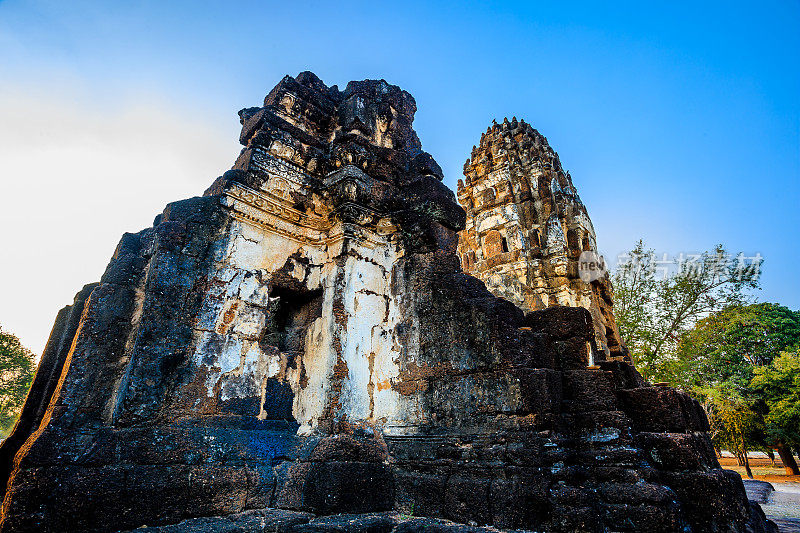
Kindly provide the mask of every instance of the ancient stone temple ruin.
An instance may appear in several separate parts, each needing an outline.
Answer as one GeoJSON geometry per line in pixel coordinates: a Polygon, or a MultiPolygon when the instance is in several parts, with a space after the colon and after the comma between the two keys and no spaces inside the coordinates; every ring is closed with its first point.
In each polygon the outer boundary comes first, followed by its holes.
{"type": "MultiPolygon", "coordinates": [[[[410,94],[383,81],[350,82],[343,91],[308,73],[282,79],[259,107],[240,111],[242,151],[235,164],[200,197],[171,203],[147,230],[123,236],[100,283],[86,286],[58,315],[18,426],[0,449],[0,471],[5,492],[1,531],[95,531],[436,532],[516,530],[555,531],[772,531],[757,505],[748,502],[738,475],[720,468],[708,438],[706,416],[697,402],[672,388],[649,386],[626,360],[609,358],[596,344],[596,317],[585,308],[585,288],[529,276],[501,299],[462,269],[457,247],[467,219],[433,158],[423,150],[411,124],[417,107],[410,94]]],[[[518,254],[504,264],[525,270],[542,254],[542,272],[565,276],[558,262],[595,237],[569,181],[557,165],[534,173],[533,149],[548,151],[542,139],[526,126],[509,124],[522,163],[506,167],[521,177],[499,179],[494,198],[521,214],[496,225],[509,250],[480,255],[477,242],[461,250],[480,270],[493,257],[518,254]],[[565,232],[568,247],[556,252],[549,232],[565,232]],[[533,230],[547,231],[533,252],[533,230]]],[[[479,219],[489,202],[471,206],[466,236],[487,247],[479,219]]],[[[472,191],[461,189],[471,201],[492,169],[475,154],[472,191]]]]}
{"type": "Polygon", "coordinates": [[[607,273],[595,279],[582,280],[579,274],[579,262],[583,252],[597,252],[596,238],[593,226],[572,182],[571,176],[562,169],[559,158],[542,135],[528,124],[513,117],[512,121],[494,122],[483,135],[464,166],[464,180],[458,181],[458,199],[467,214],[465,229],[460,234],[459,253],[464,271],[484,281],[491,292],[511,301],[524,310],[533,311],[556,305],[584,307],[590,311],[595,328],[596,346],[608,356],[623,356],[619,333],[613,317],[610,283],[607,273]]]}

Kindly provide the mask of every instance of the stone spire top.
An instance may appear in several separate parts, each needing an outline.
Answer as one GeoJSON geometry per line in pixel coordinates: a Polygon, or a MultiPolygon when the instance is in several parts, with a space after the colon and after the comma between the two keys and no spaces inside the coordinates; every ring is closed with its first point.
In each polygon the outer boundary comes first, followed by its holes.
{"type": "Polygon", "coordinates": [[[467,212],[466,229],[461,232],[459,249],[464,269],[483,280],[491,291],[528,310],[542,309],[553,305],[583,306],[590,310],[595,321],[597,349],[604,354],[621,353],[619,337],[611,309],[610,283],[607,275],[587,283],[579,278],[578,261],[583,252],[597,252],[596,236],[591,221],[568,172],[563,169],[557,153],[551,148],[546,138],[525,121],[505,117],[500,125],[495,119],[464,166],[464,180],[458,181],[458,200],[467,212]]]}
{"type": "Polygon", "coordinates": [[[323,175],[349,164],[355,164],[362,170],[387,181],[401,180],[416,169],[442,179],[442,172],[431,156],[422,150],[420,141],[412,126],[416,107],[415,99],[407,92],[382,80],[351,81],[342,92],[337,86],[327,87],[314,73],[304,72],[294,78],[287,76],[266,96],[263,107],[246,108],[239,112],[242,128],[240,142],[247,147],[237,162],[236,167],[246,171],[255,145],[264,148],[271,154],[316,175],[323,175]]]}

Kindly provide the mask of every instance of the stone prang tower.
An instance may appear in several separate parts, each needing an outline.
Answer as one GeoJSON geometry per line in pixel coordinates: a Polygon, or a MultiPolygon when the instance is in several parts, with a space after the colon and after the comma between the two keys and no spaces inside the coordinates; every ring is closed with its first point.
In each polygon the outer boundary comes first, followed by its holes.
{"type": "Polygon", "coordinates": [[[595,279],[582,280],[579,274],[579,261],[583,252],[597,252],[596,236],[585,207],[579,197],[569,174],[562,169],[558,156],[542,135],[528,124],[515,118],[510,121],[494,122],[483,135],[464,166],[464,180],[458,182],[458,199],[467,214],[466,227],[460,234],[459,252],[464,270],[484,281],[491,292],[513,302],[522,309],[533,311],[556,305],[583,307],[590,311],[594,325],[596,348],[607,356],[623,356],[623,351],[612,310],[611,286],[607,274],[595,279]]]}
{"type": "MultiPolygon", "coordinates": [[[[123,236],[100,283],[88,285],[58,314],[18,425],[0,447],[0,486],[5,488],[0,533],[91,531],[273,533],[491,533],[499,529],[559,532],[648,531],[764,533],[775,531],[756,504],[748,503],[739,475],[721,469],[712,449],[703,407],[681,391],[648,385],[628,362],[595,355],[593,318],[584,307],[552,306],[529,312],[491,293],[480,280],[462,271],[456,247],[466,218],[432,156],[424,151],[412,125],[417,105],[410,94],[380,79],[351,82],[342,91],[307,72],[281,80],[260,106],[240,110],[242,150],[232,167],[201,196],[169,204],[148,229],[123,236]]],[[[572,222],[580,213],[559,211],[568,181],[560,181],[553,203],[543,213],[552,231],[592,239],[587,218],[581,233],[572,222]]],[[[498,231],[511,250],[517,237],[498,231]]],[[[529,232],[538,218],[520,219],[529,232]]],[[[542,294],[562,298],[569,290],[542,294]]],[[[541,208],[532,192],[530,206],[541,208]]]]}

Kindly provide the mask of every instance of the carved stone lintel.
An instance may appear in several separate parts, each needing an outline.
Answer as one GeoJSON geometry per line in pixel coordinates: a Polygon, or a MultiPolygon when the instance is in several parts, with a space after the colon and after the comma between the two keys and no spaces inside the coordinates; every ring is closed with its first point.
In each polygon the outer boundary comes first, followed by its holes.
{"type": "Polygon", "coordinates": [[[380,215],[358,204],[347,202],[349,203],[342,204],[335,212],[336,218],[343,222],[353,223],[365,226],[370,224],[380,217],[380,215]]]}

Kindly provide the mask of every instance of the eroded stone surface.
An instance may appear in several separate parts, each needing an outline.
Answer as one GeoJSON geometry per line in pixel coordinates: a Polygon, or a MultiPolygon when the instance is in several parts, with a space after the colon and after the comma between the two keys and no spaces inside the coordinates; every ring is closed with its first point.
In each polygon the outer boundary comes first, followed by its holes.
{"type": "Polygon", "coordinates": [[[148,230],[124,235],[99,285],[87,287],[58,318],[22,421],[0,450],[8,474],[1,531],[110,531],[184,523],[164,531],[274,527],[280,531],[479,531],[478,527],[556,531],[765,531],[768,526],[748,502],[738,477],[720,469],[708,440],[706,417],[698,403],[673,389],[649,387],[627,361],[596,358],[596,322],[586,308],[557,306],[530,313],[489,292],[481,281],[462,272],[456,246],[466,218],[432,157],[423,151],[411,125],[416,107],[411,95],[383,81],[351,82],[343,92],[324,84],[310,72],[282,79],[260,107],[241,110],[243,150],[232,170],[216,180],[203,197],[171,203],[148,230]]]}
{"type": "Polygon", "coordinates": [[[584,252],[598,253],[594,228],[569,174],[563,170],[558,156],[542,135],[528,124],[515,118],[511,121],[494,122],[483,135],[464,166],[464,180],[458,180],[458,200],[467,212],[466,227],[460,234],[459,252],[464,270],[485,282],[490,291],[513,302],[524,310],[533,311],[555,305],[582,306],[591,312],[596,332],[596,344],[601,356],[625,356],[613,314],[610,282],[607,273],[596,278],[585,264],[584,279],[580,277],[579,262],[584,252]]]}

